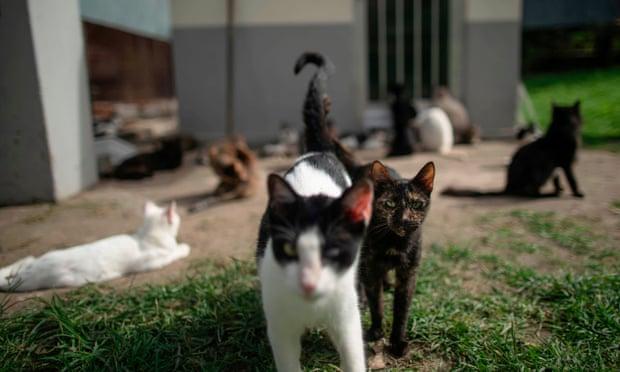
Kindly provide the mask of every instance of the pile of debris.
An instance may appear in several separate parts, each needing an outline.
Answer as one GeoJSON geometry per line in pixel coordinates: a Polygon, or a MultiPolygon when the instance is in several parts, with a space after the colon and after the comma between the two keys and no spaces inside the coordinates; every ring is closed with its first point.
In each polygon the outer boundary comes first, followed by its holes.
{"type": "Polygon", "coordinates": [[[177,116],[177,102],[172,99],[155,100],[132,102],[119,102],[97,101],[93,102],[93,112],[95,143],[95,148],[98,164],[98,169],[101,176],[125,179],[140,179],[152,176],[156,171],[174,169],[182,165],[184,151],[193,146],[193,141],[179,135],[177,116]]]}

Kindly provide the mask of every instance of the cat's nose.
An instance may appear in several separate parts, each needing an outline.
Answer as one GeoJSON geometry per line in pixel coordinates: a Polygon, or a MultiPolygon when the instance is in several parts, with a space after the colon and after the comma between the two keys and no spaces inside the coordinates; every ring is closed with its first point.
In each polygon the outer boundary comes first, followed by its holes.
{"type": "Polygon", "coordinates": [[[316,288],[316,283],[312,282],[302,282],[301,285],[303,291],[306,296],[310,296],[311,295],[315,292],[316,288]]]}

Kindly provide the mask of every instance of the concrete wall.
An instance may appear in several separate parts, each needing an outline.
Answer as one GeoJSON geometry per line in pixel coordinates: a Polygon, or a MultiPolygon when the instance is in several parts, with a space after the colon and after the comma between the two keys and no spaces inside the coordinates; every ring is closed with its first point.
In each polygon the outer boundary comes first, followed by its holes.
{"type": "MultiPolygon", "coordinates": [[[[169,39],[171,31],[170,18],[169,0],[80,0],[80,10],[82,17],[90,22],[123,30],[132,33],[158,39],[169,39]]],[[[220,3],[225,4],[225,1],[216,1],[220,3]]]]}
{"type": "Polygon", "coordinates": [[[2,19],[0,23],[0,41],[8,58],[0,58],[0,164],[0,204],[9,204],[57,200],[67,197],[94,183],[97,178],[94,155],[81,25],[77,0],[30,1],[6,0],[2,2],[2,19]]]}
{"type": "Polygon", "coordinates": [[[32,36],[28,15],[28,2],[19,0],[11,0],[0,3],[2,15],[0,19],[0,44],[3,50],[3,56],[0,60],[0,204],[29,202],[35,200],[52,200],[54,193],[46,129],[44,124],[43,108],[41,103],[32,36]]]}
{"type": "Polygon", "coordinates": [[[520,77],[520,42],[522,1],[518,0],[466,0],[464,10],[464,27],[462,51],[461,82],[462,96],[469,110],[473,121],[481,126],[483,137],[506,137],[512,135],[517,103],[516,90],[520,77]]]}
{"type": "MultiPolygon", "coordinates": [[[[281,122],[287,122],[301,129],[301,107],[308,81],[312,73],[310,68],[298,77],[293,75],[293,64],[297,57],[305,50],[321,51],[331,59],[336,66],[336,73],[329,79],[328,90],[334,102],[333,116],[340,130],[359,128],[359,72],[356,54],[353,0],[340,1],[318,0],[310,2],[302,0],[237,0],[236,5],[235,42],[235,120],[237,132],[244,135],[252,142],[263,142],[275,139],[281,122]]],[[[225,134],[225,91],[226,67],[225,63],[226,2],[205,2],[197,0],[172,0],[172,7],[175,77],[180,109],[180,121],[182,130],[207,141],[219,138],[225,134]]]]}

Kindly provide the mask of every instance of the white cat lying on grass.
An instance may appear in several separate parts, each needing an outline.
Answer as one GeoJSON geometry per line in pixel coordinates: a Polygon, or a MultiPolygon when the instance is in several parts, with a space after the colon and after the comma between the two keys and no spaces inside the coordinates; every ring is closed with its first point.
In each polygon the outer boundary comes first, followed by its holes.
{"type": "Polygon", "coordinates": [[[90,283],[106,281],[131,273],[136,273],[161,268],[176,260],[186,257],[190,251],[188,244],[178,244],[176,238],[180,224],[180,218],[176,211],[176,206],[174,202],[167,208],[161,208],[149,201],[145,206],[145,214],[144,223],[134,235],[117,235],[90,243],[64,249],[50,251],[37,258],[30,256],[24,258],[7,267],[0,269],[0,291],[30,291],[38,289],[61,287],[75,287],[90,283]]]}

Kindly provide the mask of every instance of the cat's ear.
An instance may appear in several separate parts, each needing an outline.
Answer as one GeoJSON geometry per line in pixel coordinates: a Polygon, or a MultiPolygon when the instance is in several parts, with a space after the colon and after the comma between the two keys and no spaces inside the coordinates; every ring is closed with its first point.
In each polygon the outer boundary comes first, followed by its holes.
{"type": "Polygon", "coordinates": [[[575,112],[579,113],[580,111],[580,100],[578,100],[580,99],[576,100],[572,107],[575,112]]]}
{"type": "Polygon", "coordinates": [[[174,201],[172,201],[166,210],[166,212],[165,213],[168,224],[172,224],[173,218],[173,217],[176,213],[176,202],[174,201]]]}
{"type": "Polygon", "coordinates": [[[372,180],[376,183],[386,183],[392,180],[390,176],[387,168],[379,161],[374,161],[371,166],[369,171],[369,175],[372,180]]]}
{"type": "Polygon", "coordinates": [[[268,180],[269,206],[277,209],[284,205],[295,203],[297,199],[297,195],[285,179],[278,175],[274,174],[269,174],[268,180]]]}
{"type": "Polygon", "coordinates": [[[340,199],[345,216],[352,222],[356,223],[363,222],[367,225],[372,215],[373,189],[373,184],[368,179],[364,178],[354,184],[344,192],[340,199]]]}
{"type": "Polygon", "coordinates": [[[160,210],[158,206],[154,203],[151,201],[147,201],[145,204],[144,211],[145,215],[150,216],[155,215],[160,212],[160,210]]]}
{"type": "Polygon", "coordinates": [[[435,174],[435,167],[433,162],[428,162],[418,173],[410,182],[410,183],[414,184],[423,189],[429,196],[433,189],[435,174]]]}

